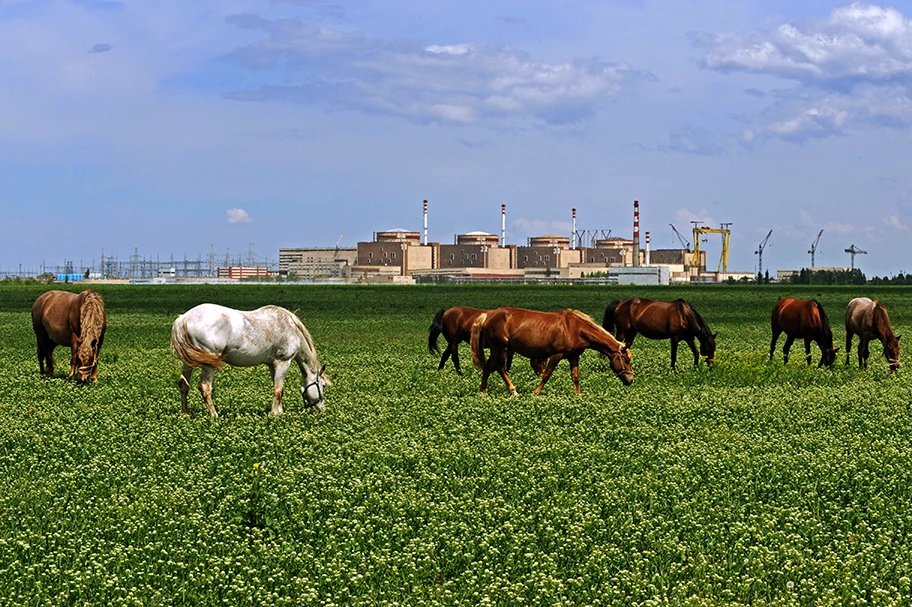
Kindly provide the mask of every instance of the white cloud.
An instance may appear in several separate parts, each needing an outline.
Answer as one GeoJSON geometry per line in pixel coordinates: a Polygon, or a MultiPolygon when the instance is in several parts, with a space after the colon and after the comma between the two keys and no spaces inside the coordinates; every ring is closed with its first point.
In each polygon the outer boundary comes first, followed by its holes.
{"type": "Polygon", "coordinates": [[[884,219],[884,223],[889,226],[901,230],[906,231],[910,230],[908,226],[904,224],[897,214],[894,214],[884,219]]]}
{"type": "Polygon", "coordinates": [[[564,221],[546,220],[519,218],[511,222],[512,229],[511,233],[515,236],[521,238],[525,238],[552,234],[562,236],[570,237],[572,222],[564,221]]]}
{"type": "Polygon", "coordinates": [[[705,208],[695,211],[685,208],[677,210],[675,214],[676,228],[684,234],[688,234],[692,229],[691,221],[697,221],[708,227],[716,227],[719,225],[709,214],[708,210],[705,208]]]}
{"type": "Polygon", "coordinates": [[[694,37],[696,45],[706,48],[702,61],[703,67],[723,73],[739,72],[763,74],[797,82],[798,87],[774,91],[777,101],[760,115],[744,117],[752,125],[743,132],[743,140],[747,143],[766,137],[797,141],[843,134],[856,125],[865,124],[897,128],[909,128],[912,124],[912,100],[909,83],[912,78],[912,21],[897,9],[858,2],[833,10],[827,18],[784,24],[771,31],[743,35],[733,34],[698,35],[694,37]]]}
{"type": "Polygon", "coordinates": [[[233,208],[226,211],[228,223],[233,224],[251,223],[253,220],[244,209],[238,208],[233,208]]]}
{"type": "Polygon", "coordinates": [[[596,58],[557,63],[541,62],[516,49],[472,43],[425,45],[406,40],[388,40],[317,27],[295,20],[268,20],[250,15],[232,17],[228,21],[238,27],[264,33],[266,37],[231,54],[229,59],[254,73],[265,74],[260,86],[230,93],[229,98],[253,101],[287,101],[335,110],[342,109],[377,115],[394,115],[416,122],[435,122],[503,126],[503,122],[531,121],[557,126],[577,123],[591,117],[625,88],[649,77],[622,63],[608,63],[596,58]]]}

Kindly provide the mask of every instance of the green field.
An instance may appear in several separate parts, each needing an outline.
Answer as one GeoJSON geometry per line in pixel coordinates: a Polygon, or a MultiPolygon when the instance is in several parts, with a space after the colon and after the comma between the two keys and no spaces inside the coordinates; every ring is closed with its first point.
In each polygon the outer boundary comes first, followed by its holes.
{"type": "Polygon", "coordinates": [[[107,306],[108,330],[96,385],[80,386],[65,380],[69,350],[57,348],[57,378],[40,378],[29,312],[40,287],[0,286],[0,605],[908,605],[912,596],[912,368],[889,376],[879,343],[874,343],[868,372],[845,366],[843,312],[851,297],[865,295],[885,301],[897,333],[912,333],[912,290],[903,288],[693,287],[407,287],[241,286],[98,286],[107,306]],[[530,396],[538,381],[520,357],[512,375],[521,397],[510,399],[500,377],[492,377],[487,397],[477,395],[481,373],[471,368],[468,347],[462,346],[463,378],[427,352],[427,328],[437,309],[457,305],[579,309],[599,319],[608,301],[636,294],[663,299],[686,297],[718,333],[717,366],[693,370],[686,345],[679,353],[677,372],[669,369],[669,344],[637,338],[633,348],[634,385],[625,388],[593,351],[580,360],[582,397],[574,396],[567,363],[563,361],[540,397],[530,396]],[[298,310],[335,385],[327,390],[327,412],[314,416],[301,405],[296,368],[286,380],[285,416],[268,416],[272,393],[268,370],[231,368],[216,373],[214,399],[221,418],[211,421],[196,389],[191,392],[191,417],[180,416],[178,365],[168,351],[171,321],[179,314],[204,300],[247,310],[269,302],[298,310]],[[819,299],[828,311],[840,351],[833,370],[805,366],[801,343],[793,345],[791,362],[768,362],[770,308],[781,295],[819,299]]]}

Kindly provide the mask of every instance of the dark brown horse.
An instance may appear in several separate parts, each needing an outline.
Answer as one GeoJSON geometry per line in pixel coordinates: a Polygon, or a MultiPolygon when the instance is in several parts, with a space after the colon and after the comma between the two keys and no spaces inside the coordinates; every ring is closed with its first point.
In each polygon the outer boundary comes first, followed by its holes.
{"type": "Polygon", "coordinates": [[[822,353],[821,362],[817,365],[830,367],[835,360],[838,349],[833,347],[833,339],[831,327],[827,316],[822,306],[815,300],[802,300],[790,298],[782,298],[777,302],[772,311],[771,317],[772,339],[770,349],[770,360],[772,360],[777,340],[781,333],[785,332],[787,338],[783,348],[784,362],[788,362],[790,347],[796,338],[804,339],[807,364],[811,363],[810,345],[812,341],[816,342],[822,353]]]}
{"type": "Polygon", "coordinates": [[[693,354],[695,367],[699,365],[699,356],[705,356],[708,364],[712,364],[716,348],[715,335],[697,311],[684,299],[668,302],[634,297],[611,302],[606,308],[603,319],[603,327],[610,332],[616,331],[616,336],[624,341],[628,347],[632,346],[635,336],[639,333],[650,339],[671,339],[671,367],[675,368],[677,354],[678,342],[683,340],[690,348],[693,354]],[[698,352],[695,339],[699,340],[700,347],[698,352]]]}
{"type": "Polygon", "coordinates": [[[95,291],[85,290],[78,294],[63,291],[53,290],[41,294],[32,306],[33,327],[37,341],[37,351],[40,369],[42,375],[53,376],[54,370],[54,349],[58,344],[71,348],[70,379],[78,372],[77,378],[79,382],[97,381],[97,369],[99,356],[106,328],[106,318],[102,299],[95,291]]]}
{"type": "Polygon", "coordinates": [[[472,327],[471,344],[474,365],[483,370],[480,392],[485,393],[490,373],[496,370],[504,380],[511,394],[517,395],[515,387],[508,376],[506,366],[508,352],[512,351],[532,359],[548,360],[547,365],[541,375],[541,382],[533,393],[540,394],[560,360],[565,358],[570,362],[572,378],[576,394],[580,395],[579,380],[579,358],[585,349],[593,349],[609,357],[611,368],[625,386],[632,384],[631,354],[625,345],[617,340],[588,316],[575,310],[565,310],[554,312],[542,312],[516,308],[499,308],[479,315],[472,327]],[[490,358],[485,358],[485,347],[491,348],[490,358]]]}
{"type": "MultiPolygon", "coordinates": [[[[473,323],[485,310],[464,306],[457,306],[438,311],[429,328],[428,348],[431,354],[440,354],[440,350],[437,344],[438,337],[442,334],[447,342],[447,346],[444,350],[438,367],[438,371],[443,369],[448,358],[452,358],[453,363],[457,373],[462,376],[459,359],[458,347],[461,342],[469,343],[473,323]]],[[[544,368],[545,360],[531,360],[530,363],[535,374],[539,376],[544,368]]],[[[511,368],[512,358],[512,352],[508,354],[507,371],[511,368]]]]}
{"type": "Polygon", "coordinates": [[[852,299],[847,307],[845,316],[846,338],[846,365],[849,364],[853,336],[857,334],[859,338],[858,356],[859,368],[867,369],[867,360],[869,356],[868,342],[872,339],[879,339],[883,346],[883,353],[888,362],[891,375],[900,366],[899,353],[899,342],[900,336],[894,334],[886,308],[880,301],[870,299],[866,297],[852,299]]]}

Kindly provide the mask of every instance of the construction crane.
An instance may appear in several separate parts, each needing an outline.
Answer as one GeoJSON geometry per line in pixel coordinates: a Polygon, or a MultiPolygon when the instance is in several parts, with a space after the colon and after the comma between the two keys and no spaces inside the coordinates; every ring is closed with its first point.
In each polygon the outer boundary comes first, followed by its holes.
{"type": "Polygon", "coordinates": [[[757,250],[755,252],[758,256],[758,283],[761,278],[763,270],[762,269],[762,257],[763,251],[772,233],[772,230],[770,230],[764,239],[759,245],[757,250]]]}
{"type": "Polygon", "coordinates": [[[338,254],[340,247],[341,242],[344,236],[344,233],[339,235],[339,237],[335,246],[333,257],[334,257],[334,261],[338,254]]]}
{"type": "Polygon", "coordinates": [[[718,229],[699,226],[699,222],[694,222],[693,233],[694,242],[693,253],[693,263],[692,265],[699,268],[700,264],[700,237],[704,234],[721,234],[722,238],[722,249],[718,266],[717,271],[727,273],[727,266],[729,254],[730,236],[731,232],[729,228],[731,222],[725,223],[721,223],[718,229]]]}
{"type": "Polygon", "coordinates": [[[867,254],[867,251],[858,248],[853,244],[848,248],[844,250],[844,251],[850,254],[851,258],[851,270],[855,270],[854,260],[856,254],[867,254]]]}
{"type": "Polygon", "coordinates": [[[681,243],[684,248],[688,253],[691,252],[690,244],[675,227],[673,224],[669,224],[669,225],[678,239],[681,243]]]}
{"type": "Polygon", "coordinates": [[[820,238],[823,232],[823,229],[821,229],[817,236],[815,240],[812,244],[810,249],[808,252],[811,256],[811,268],[815,268],[815,255],[820,238]]]}

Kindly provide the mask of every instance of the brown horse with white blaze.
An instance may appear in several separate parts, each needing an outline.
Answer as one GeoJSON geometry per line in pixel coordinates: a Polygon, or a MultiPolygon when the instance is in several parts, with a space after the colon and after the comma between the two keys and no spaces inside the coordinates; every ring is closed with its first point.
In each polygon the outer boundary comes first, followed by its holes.
{"type": "Polygon", "coordinates": [[[895,372],[897,368],[901,366],[899,358],[899,342],[900,336],[895,335],[885,305],[879,301],[864,297],[859,297],[851,300],[847,307],[845,317],[846,339],[846,366],[850,360],[850,352],[854,335],[859,335],[858,357],[859,369],[866,369],[869,352],[868,344],[871,339],[879,339],[883,346],[883,355],[887,360],[891,374],[895,372]]]}
{"type": "Polygon", "coordinates": [[[49,377],[54,375],[54,350],[58,344],[71,348],[71,360],[68,378],[72,380],[74,373],[80,383],[90,380],[97,381],[97,367],[106,329],[106,319],[103,301],[99,294],[91,290],[85,290],[78,294],[64,291],[52,290],[41,294],[32,306],[32,320],[37,343],[37,352],[41,374],[49,377]]]}
{"type": "Polygon", "coordinates": [[[822,353],[821,360],[818,366],[831,366],[835,360],[838,349],[833,347],[833,339],[831,327],[827,315],[818,300],[803,300],[791,298],[782,298],[775,305],[771,314],[772,339],[770,349],[770,360],[772,360],[777,340],[781,333],[785,332],[787,338],[783,348],[784,362],[788,362],[790,347],[796,338],[804,339],[807,364],[811,364],[810,345],[812,341],[816,342],[822,353]]]}
{"type": "MultiPolygon", "coordinates": [[[[442,334],[447,343],[440,360],[438,371],[443,369],[447,360],[451,357],[457,374],[462,375],[460,364],[458,348],[461,342],[470,343],[471,332],[474,321],[486,310],[465,306],[455,306],[450,308],[438,310],[429,328],[428,349],[431,354],[440,354],[440,349],[437,344],[438,337],[442,334]]],[[[546,360],[531,360],[530,363],[536,375],[540,375],[544,368],[546,360]]],[[[508,354],[507,371],[511,368],[512,358],[512,352],[508,354]]]]}
{"type": "Polygon", "coordinates": [[[699,366],[699,355],[706,357],[708,364],[712,364],[716,348],[715,335],[710,329],[707,323],[691,304],[683,299],[667,302],[635,297],[613,301],[606,307],[602,326],[609,332],[616,330],[616,336],[621,339],[630,347],[638,333],[647,338],[660,340],[671,339],[671,368],[675,368],[679,340],[685,341],[693,353],[694,367],[699,366]],[[699,341],[699,352],[695,342],[699,341]]]}
{"type": "Polygon", "coordinates": [[[512,396],[516,396],[517,392],[506,371],[507,353],[512,351],[532,359],[540,359],[548,361],[534,394],[540,394],[560,360],[566,358],[570,363],[575,392],[579,396],[579,358],[586,349],[596,350],[609,358],[611,368],[625,386],[633,382],[630,352],[626,346],[597,324],[593,319],[579,311],[565,310],[554,312],[542,312],[518,308],[500,308],[479,315],[472,327],[471,344],[474,365],[483,370],[480,392],[485,393],[490,373],[496,370],[504,380],[512,396]],[[490,357],[486,359],[484,348],[490,348],[490,357]]]}

